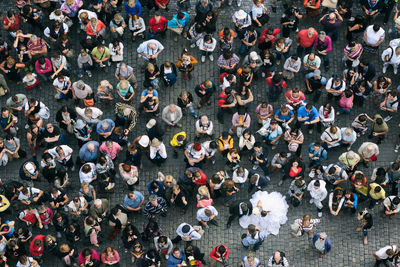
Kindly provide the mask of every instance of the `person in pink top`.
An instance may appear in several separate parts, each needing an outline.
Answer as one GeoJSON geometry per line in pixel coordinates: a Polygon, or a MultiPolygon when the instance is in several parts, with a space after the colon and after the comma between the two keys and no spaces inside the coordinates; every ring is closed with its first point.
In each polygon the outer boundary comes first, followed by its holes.
{"type": "Polygon", "coordinates": [[[78,260],[80,266],[99,266],[100,264],[100,259],[98,253],[93,249],[86,247],[79,253],[78,260]],[[89,265],[90,262],[92,262],[92,265],[89,265]]]}
{"type": "Polygon", "coordinates": [[[315,40],[313,45],[317,55],[321,58],[322,58],[324,63],[325,71],[329,71],[329,54],[332,50],[332,41],[330,37],[323,31],[320,31],[318,36],[315,40]]]}
{"type": "Polygon", "coordinates": [[[319,36],[316,30],[312,27],[309,27],[311,28],[301,30],[298,34],[296,39],[297,47],[297,56],[302,57],[304,50],[306,55],[307,54],[311,53],[315,39],[319,36]]]}
{"type": "Polygon", "coordinates": [[[52,74],[52,65],[51,61],[43,56],[42,55],[35,63],[35,69],[37,74],[45,81],[50,81],[50,77],[52,74]]]}
{"type": "Polygon", "coordinates": [[[353,106],[353,102],[354,96],[353,92],[350,90],[345,90],[342,94],[340,99],[339,102],[339,110],[337,115],[342,114],[349,114],[353,106]]]}
{"type": "Polygon", "coordinates": [[[119,264],[120,258],[118,252],[114,248],[110,247],[106,247],[103,251],[101,255],[101,262],[107,266],[111,266],[118,267],[121,265],[119,264]]]}
{"type": "Polygon", "coordinates": [[[40,218],[43,225],[45,229],[48,229],[48,226],[52,221],[54,213],[53,212],[50,208],[45,206],[46,205],[42,205],[37,208],[39,215],[40,218]]]}
{"type": "Polygon", "coordinates": [[[118,154],[121,150],[121,146],[116,142],[112,141],[106,141],[102,143],[103,144],[99,147],[99,151],[104,154],[108,156],[113,160],[115,159],[118,154]]]}

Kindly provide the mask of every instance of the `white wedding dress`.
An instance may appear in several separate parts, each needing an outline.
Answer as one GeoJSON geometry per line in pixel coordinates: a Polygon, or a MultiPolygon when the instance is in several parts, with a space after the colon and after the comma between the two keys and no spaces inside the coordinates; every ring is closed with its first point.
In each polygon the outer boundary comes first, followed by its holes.
{"type": "Polygon", "coordinates": [[[279,232],[280,226],[286,223],[287,219],[288,205],[284,196],[277,192],[273,192],[269,193],[265,191],[258,191],[253,194],[250,200],[253,206],[253,213],[249,216],[243,216],[239,219],[239,223],[243,228],[247,229],[249,224],[253,224],[257,226],[269,234],[277,235],[279,232]],[[264,217],[261,216],[261,211],[271,211],[264,217]],[[257,207],[257,203],[261,200],[262,209],[257,207]]]}

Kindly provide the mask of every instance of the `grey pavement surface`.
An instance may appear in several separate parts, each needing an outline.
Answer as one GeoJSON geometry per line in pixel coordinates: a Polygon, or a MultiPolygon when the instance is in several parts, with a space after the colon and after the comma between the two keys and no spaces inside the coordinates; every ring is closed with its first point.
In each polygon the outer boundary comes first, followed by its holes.
{"type": "MultiPolygon", "coordinates": [[[[288,214],[288,222],[282,226],[278,236],[268,236],[260,250],[256,254],[266,267],[269,258],[275,250],[283,250],[292,266],[372,266],[374,262],[371,252],[383,246],[399,242],[398,233],[400,228],[398,215],[392,220],[379,218],[381,207],[377,207],[372,211],[375,224],[368,238],[368,245],[362,245],[362,233],[354,231],[358,225],[356,216],[341,213],[338,217],[329,216],[327,212],[327,199],[324,203],[324,214],[316,231],[326,231],[333,242],[333,250],[320,260],[317,250],[312,249],[310,240],[305,237],[293,239],[290,234],[290,225],[294,219],[299,218],[308,213],[314,218],[317,214],[316,208],[308,203],[310,196],[306,193],[305,199],[298,208],[290,206],[288,214]]],[[[249,252],[241,246],[240,237],[245,231],[235,222],[229,230],[224,225],[228,216],[228,209],[222,205],[222,200],[218,199],[215,205],[220,214],[217,219],[220,227],[210,226],[200,241],[194,242],[207,256],[214,246],[223,243],[230,248],[229,266],[239,266],[241,258],[249,252]]],[[[194,95],[194,86],[208,78],[218,83],[219,70],[215,62],[198,63],[195,68],[192,80],[183,80],[180,75],[178,81],[172,88],[160,90],[160,108],[164,107],[170,103],[176,103],[176,97],[184,88],[193,93],[196,105],[199,99],[194,95]]],[[[182,153],[177,160],[170,156],[160,169],[144,158],[143,167],[139,172],[140,184],[135,188],[148,196],[146,184],[156,177],[158,171],[178,177],[185,169],[182,153]]],[[[373,163],[368,169],[361,168],[369,177],[374,166],[387,166],[396,156],[393,150],[398,134],[398,115],[389,122],[390,132],[384,142],[379,146],[381,151],[378,161],[373,163]]],[[[193,200],[188,211],[183,217],[176,208],[170,208],[167,217],[158,219],[165,234],[172,238],[175,236],[175,229],[182,222],[197,224],[195,216],[197,210],[193,200]]],[[[139,41],[132,42],[126,33],[124,42],[125,48],[125,61],[133,67],[139,81],[133,103],[137,106],[144,76],[138,67],[138,59],[136,51],[139,41]]],[[[328,73],[322,70],[323,76],[329,77],[334,73],[341,73],[344,68],[341,60],[346,42],[344,31],[346,23],[341,28],[339,39],[334,45],[332,53],[330,54],[331,68],[328,73]]],[[[43,84],[41,90],[34,90],[26,94],[42,100],[51,110],[50,122],[55,121],[55,113],[63,103],[53,101],[54,89],[50,84],[43,84]]],[[[169,60],[176,62],[183,48],[189,46],[188,41],[180,39],[176,44],[168,33],[166,39],[160,39],[166,49],[160,56],[159,61],[169,60]]],[[[254,111],[257,104],[268,99],[265,79],[260,79],[251,87],[256,99],[250,108],[253,121],[251,128],[255,133],[257,127],[254,111]]],[[[354,117],[362,111],[372,115],[379,112],[378,107],[374,106],[370,97],[362,108],[354,108],[349,115],[338,115],[337,125],[341,127],[349,126],[354,117]]],[[[215,124],[215,136],[219,136],[224,128],[230,127],[231,115],[225,114],[225,125],[218,124],[216,118],[217,107],[216,102],[217,97],[214,93],[211,105],[202,108],[198,113],[209,115],[215,124]]],[[[94,70],[92,79],[86,76],[82,79],[95,89],[99,80],[108,79],[115,87],[116,81],[113,76],[115,65],[105,70],[94,70]]],[[[22,160],[16,160],[1,168],[0,175],[3,181],[19,180],[18,171],[22,160]]],[[[97,251],[101,252],[106,245],[111,245],[120,251],[122,266],[131,266],[130,256],[124,253],[120,234],[113,242],[105,241],[97,251]]],[[[218,31],[225,26],[232,26],[231,15],[237,7],[226,7],[220,11],[217,25],[218,31]]],[[[122,203],[126,190],[121,181],[117,181],[115,193],[109,196],[112,205],[122,203]]],[[[194,118],[187,114],[182,120],[183,128],[188,134],[189,142],[194,141],[194,118]]],[[[278,175],[272,175],[271,184],[267,189],[268,192],[277,191],[287,195],[289,182],[278,188],[276,185],[279,179],[278,175]]],[[[208,177],[218,170],[223,168],[225,161],[221,156],[217,156],[217,164],[207,165],[204,169],[208,177]]],[[[74,186],[67,191],[71,199],[79,188],[79,180],[77,170],[70,174],[74,186]]],[[[131,141],[135,137],[144,133],[145,118],[140,117],[138,123],[130,137],[131,141]]],[[[299,73],[288,84],[288,88],[298,87],[304,89],[304,77],[299,73]]],[[[23,146],[27,150],[24,126],[25,122],[21,113],[19,127],[19,133],[23,146]]],[[[319,139],[319,134],[315,132],[311,136],[304,130],[305,140],[303,155],[309,143],[319,139]]],[[[135,215],[130,219],[141,231],[147,220],[142,216],[135,215]]],[[[313,25],[317,30],[323,29],[320,25],[306,18],[301,20],[299,29],[313,25]]],[[[82,34],[77,35],[74,28],[70,34],[75,50],[79,49],[79,39],[84,38],[82,34]]],[[[279,5],[277,13],[272,13],[270,23],[277,26],[283,10],[279,5]]],[[[383,64],[377,55],[369,55],[379,74],[383,64]]],[[[344,149],[340,148],[330,153],[327,162],[335,162],[344,149]]],[[[61,266],[61,262],[57,259],[49,257],[44,261],[43,266],[61,266]]],[[[12,93],[26,93],[23,86],[9,83],[12,93]]],[[[166,128],[165,140],[166,144],[179,129],[166,128]]],[[[0,6],[4,12],[14,5],[11,0],[2,0],[0,6]]],[[[79,148],[74,137],[67,135],[76,157],[79,148]]],[[[398,80],[389,67],[387,75],[393,79],[393,88],[397,88],[398,80]]],[[[171,10],[165,15],[169,20],[176,8],[175,1],[169,5],[171,10]]],[[[247,189],[242,189],[234,198],[248,198],[247,189]]],[[[277,150],[270,152],[270,159],[276,151],[286,151],[286,145],[282,141],[277,150]]],[[[106,117],[114,118],[111,106],[103,109],[106,117]]],[[[201,57],[198,49],[188,49],[199,61],[201,57]]],[[[250,12],[252,2],[245,0],[242,7],[250,12]]],[[[144,9],[143,16],[147,24],[150,15],[154,13],[144,9]]],[[[356,150],[367,138],[363,136],[353,146],[356,150]]],[[[43,181],[34,185],[40,188],[48,188],[47,182],[43,181]]],[[[326,99],[325,93],[315,105],[319,107],[326,99]]],[[[1,107],[10,95],[0,98],[1,107]]],[[[361,10],[358,3],[354,3],[353,11],[361,10]]],[[[276,109],[283,100],[283,96],[279,101],[273,104],[276,109]]],[[[168,155],[172,155],[172,148],[167,144],[168,155]]],[[[391,20],[385,28],[386,32],[393,24],[391,20]]],[[[247,160],[243,160],[243,165],[251,169],[247,160]]],[[[236,38],[234,50],[237,51],[239,42],[236,38]]],[[[379,50],[387,46],[389,36],[379,50]]],[[[74,74],[71,78],[74,82],[79,78],[74,74]]],[[[189,12],[194,19],[194,8],[189,12]]],[[[295,53],[295,46],[291,46],[291,52],[295,53]]],[[[35,233],[48,233],[35,229],[35,233]]],[[[295,4],[302,9],[300,1],[295,4]]],[[[283,61],[277,69],[282,70],[283,61]]],[[[377,21],[381,24],[382,18],[378,17],[377,21]]],[[[217,48],[213,58],[217,58],[217,48]]],[[[235,147],[239,143],[235,137],[235,147]]],[[[125,156],[120,156],[119,161],[123,160],[125,156]]],[[[365,208],[364,202],[359,209],[365,208]]],[[[290,38],[295,39],[294,32],[290,38]]],[[[68,104],[73,105],[71,99],[68,104]]],[[[257,139],[262,140],[258,134],[257,139]]]]}

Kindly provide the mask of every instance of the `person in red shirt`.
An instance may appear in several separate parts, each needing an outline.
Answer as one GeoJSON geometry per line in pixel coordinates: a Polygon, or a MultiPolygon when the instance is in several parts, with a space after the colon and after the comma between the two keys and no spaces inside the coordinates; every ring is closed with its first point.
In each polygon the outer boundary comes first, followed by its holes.
{"type": "Polygon", "coordinates": [[[210,253],[210,255],[209,255],[214,261],[211,262],[211,266],[215,266],[217,264],[227,266],[227,262],[229,254],[229,250],[227,246],[225,245],[221,245],[214,247],[210,253]]]}
{"type": "Polygon", "coordinates": [[[305,55],[311,53],[315,39],[319,36],[316,30],[312,27],[310,27],[310,28],[299,31],[296,41],[297,43],[297,56],[302,57],[304,51],[305,51],[305,55]]]}
{"type": "Polygon", "coordinates": [[[105,24],[101,21],[95,18],[91,18],[90,20],[91,21],[87,23],[86,30],[87,35],[91,37],[92,38],[96,38],[100,36],[104,39],[105,37],[106,32],[106,28],[105,24]]]}
{"type": "Polygon", "coordinates": [[[43,254],[45,250],[44,242],[45,236],[46,235],[37,235],[37,236],[33,238],[32,242],[30,244],[29,249],[30,253],[35,259],[40,260],[40,259],[43,254]]]}
{"type": "Polygon", "coordinates": [[[286,82],[285,82],[281,73],[277,73],[272,77],[265,78],[268,85],[268,97],[270,102],[272,102],[277,101],[284,88],[288,87],[287,86],[286,82]]]}
{"type": "Polygon", "coordinates": [[[199,186],[206,185],[207,183],[207,177],[205,173],[201,170],[197,170],[193,173],[193,177],[192,179],[195,184],[199,186]]]}
{"type": "Polygon", "coordinates": [[[10,35],[14,38],[16,38],[16,33],[19,29],[19,16],[12,11],[10,9],[7,13],[7,15],[3,20],[3,29],[9,32],[10,35]]]}
{"type": "Polygon", "coordinates": [[[218,121],[222,124],[224,123],[223,116],[224,118],[224,113],[226,109],[233,108],[235,107],[237,102],[235,96],[235,95],[231,87],[227,87],[219,94],[217,103],[218,107],[217,117],[218,121]]]}
{"type": "Polygon", "coordinates": [[[150,31],[148,39],[152,39],[158,34],[160,34],[164,39],[166,31],[168,21],[165,17],[161,16],[159,12],[157,11],[154,16],[149,21],[149,27],[150,31]]]}
{"type": "Polygon", "coordinates": [[[297,109],[301,104],[302,106],[303,101],[305,101],[305,96],[303,92],[298,88],[293,88],[293,89],[286,92],[285,95],[286,100],[290,106],[291,105],[293,108],[297,109]]]}
{"type": "Polygon", "coordinates": [[[169,10],[168,6],[169,2],[169,0],[154,0],[155,4],[155,10],[157,10],[162,9],[168,12],[169,10]]]}

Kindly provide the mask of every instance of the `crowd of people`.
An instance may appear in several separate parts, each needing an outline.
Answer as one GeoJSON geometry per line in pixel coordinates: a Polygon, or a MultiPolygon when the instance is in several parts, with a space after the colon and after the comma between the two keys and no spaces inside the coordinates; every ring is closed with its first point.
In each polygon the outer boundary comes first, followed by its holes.
{"type": "MultiPolygon", "coordinates": [[[[174,266],[292,266],[290,255],[278,250],[266,258],[257,258],[257,252],[269,234],[277,235],[281,226],[287,222],[287,211],[303,205],[315,206],[315,215],[307,214],[291,223],[292,237],[312,236],[310,245],[323,257],[336,247],[328,230],[318,228],[321,221],[346,213],[358,217],[359,225],[354,230],[363,232],[362,244],[367,245],[377,208],[381,217],[393,219],[400,210],[398,191],[400,176],[400,158],[377,166],[381,142],[388,142],[389,123],[397,114],[400,89],[392,81],[400,63],[400,17],[394,0],[360,0],[361,10],[350,0],[329,1],[305,0],[302,8],[283,0],[283,14],[277,14],[277,1],[244,3],[240,0],[181,0],[171,4],[169,0],[64,0],[14,0],[15,7],[6,11],[2,20],[3,38],[0,42],[0,95],[4,100],[1,109],[0,166],[7,169],[10,161],[18,161],[19,178],[2,177],[0,201],[0,266],[37,267],[50,266],[56,257],[66,266],[94,267],[99,266],[121,266],[122,253],[126,253],[138,267],[174,266]],[[219,244],[202,252],[194,241],[201,239],[210,227],[230,228],[235,219],[248,232],[234,237],[248,250],[237,263],[231,260],[228,244],[219,244]],[[176,101],[167,104],[160,96],[167,90],[176,90],[176,82],[193,80],[198,64],[216,65],[219,70],[219,80],[204,79],[191,88],[180,90],[176,101]],[[148,160],[158,169],[169,161],[182,159],[187,167],[179,173],[165,174],[159,171],[154,179],[145,180],[140,174],[148,160]],[[347,43],[338,64],[341,68],[330,75],[330,54],[339,47],[339,32],[345,33],[347,43]],[[169,209],[177,209],[183,215],[196,206],[196,223],[192,224],[168,217],[169,209]],[[218,24],[221,8],[232,9],[232,21],[226,25],[218,24]],[[165,217],[177,225],[176,234],[168,235],[160,226],[165,217]],[[173,48],[179,49],[179,58],[160,61],[161,54],[173,48]],[[101,243],[122,238],[123,250],[101,243]],[[377,107],[372,114],[353,112],[371,104],[377,107]],[[271,192],[271,182],[282,188],[289,183],[288,192],[271,192]],[[124,199],[118,203],[113,199],[116,190],[123,188],[124,199]],[[192,130],[183,125],[185,115],[193,117],[192,130]],[[92,77],[104,77],[103,73],[113,73],[112,80],[101,79],[91,83],[92,77]],[[314,27],[301,28],[301,20],[313,20],[314,27]],[[350,125],[340,125],[340,116],[352,117],[350,125]],[[205,111],[211,104],[216,107],[215,119],[205,111]],[[143,229],[133,222],[140,217],[147,219],[143,229]],[[300,88],[291,86],[294,79],[305,81],[300,88]],[[229,218],[220,218],[221,209],[229,209],[229,218]],[[128,54],[138,59],[136,64],[128,64],[128,54]],[[262,84],[262,92],[253,92],[255,83],[262,84]],[[281,24],[273,26],[267,22],[276,17],[281,24]],[[212,165],[220,171],[211,174],[206,169],[212,165]],[[148,193],[138,190],[139,183],[146,185],[148,193]],[[338,159],[330,156],[333,151],[341,151],[338,159]],[[174,135],[166,141],[166,129],[174,135]],[[367,172],[371,164],[375,167],[371,176],[367,172]],[[137,51],[126,51],[133,43],[137,51]],[[379,61],[379,67],[372,64],[374,57],[379,61]],[[175,47],[167,47],[167,37],[175,47]],[[314,130],[321,136],[313,140],[314,130]],[[389,40],[388,48],[382,43],[389,40]],[[309,197],[309,204],[302,200],[309,197]]],[[[375,265],[400,266],[400,251],[397,243],[374,250],[375,265]]],[[[400,136],[392,143],[395,154],[400,147],[400,136]]]]}

